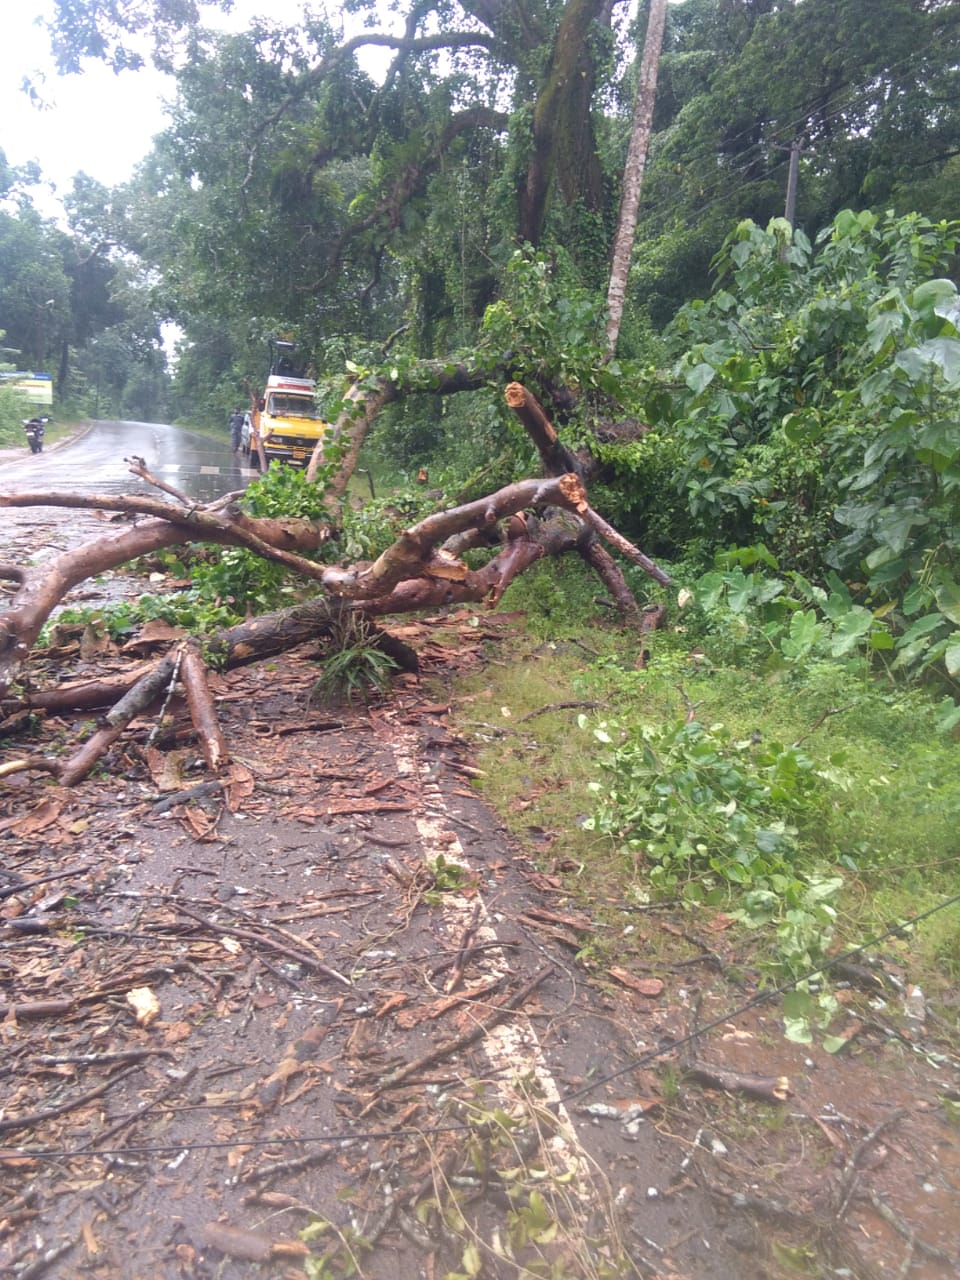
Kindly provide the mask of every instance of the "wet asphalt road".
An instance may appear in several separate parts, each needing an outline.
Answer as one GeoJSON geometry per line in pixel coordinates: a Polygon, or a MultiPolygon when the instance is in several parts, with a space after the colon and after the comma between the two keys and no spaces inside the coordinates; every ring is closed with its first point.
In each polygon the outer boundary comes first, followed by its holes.
{"type": "MultiPolygon", "coordinates": [[[[225,434],[223,441],[170,425],[125,421],[99,421],[80,428],[70,440],[46,448],[40,455],[31,455],[24,440],[23,448],[0,451],[0,493],[63,493],[112,496],[138,494],[176,502],[162,491],[131,473],[124,458],[142,457],[151,475],[202,503],[244,488],[258,473],[240,466],[240,458],[232,454],[225,434]]],[[[101,512],[38,504],[21,508],[0,508],[0,562],[37,565],[103,536],[110,529],[101,512]]],[[[64,599],[73,604],[78,598],[121,599],[131,589],[118,573],[102,575],[95,589],[88,583],[64,599]]]]}
{"type": "Polygon", "coordinates": [[[239,457],[232,454],[226,436],[222,441],[171,425],[124,421],[102,421],[93,423],[68,443],[31,456],[24,442],[23,456],[5,450],[0,473],[0,492],[53,491],[114,495],[143,493],[159,497],[161,492],[129,473],[125,458],[136,456],[144,459],[148,470],[159,479],[203,503],[227,492],[243,488],[257,473],[241,466],[239,457]]]}

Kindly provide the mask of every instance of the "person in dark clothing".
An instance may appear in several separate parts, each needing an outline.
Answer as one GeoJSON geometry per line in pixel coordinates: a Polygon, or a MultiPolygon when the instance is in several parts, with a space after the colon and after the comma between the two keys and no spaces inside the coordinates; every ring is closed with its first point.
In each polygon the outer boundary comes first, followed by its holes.
{"type": "Polygon", "coordinates": [[[239,407],[229,416],[229,423],[231,443],[231,447],[234,452],[239,451],[241,444],[242,432],[244,417],[243,411],[239,407]]]}

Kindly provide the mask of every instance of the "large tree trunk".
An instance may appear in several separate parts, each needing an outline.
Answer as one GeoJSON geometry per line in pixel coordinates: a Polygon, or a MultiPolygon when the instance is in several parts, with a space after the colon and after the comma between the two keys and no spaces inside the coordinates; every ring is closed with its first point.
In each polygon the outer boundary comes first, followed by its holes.
{"type": "Polygon", "coordinates": [[[624,169],[620,211],[612,255],[608,294],[608,318],[606,334],[607,353],[612,357],[616,352],[628,283],[640,196],[652,125],[660,57],[664,31],[667,0],[649,0],[648,22],[637,92],[629,147],[624,169]]]}
{"type": "Polygon", "coordinates": [[[539,245],[554,178],[569,205],[581,201],[589,211],[599,211],[603,200],[603,179],[592,126],[592,99],[596,84],[596,62],[591,43],[595,36],[590,29],[604,20],[609,25],[608,0],[569,0],[559,23],[549,63],[534,106],[532,127],[533,139],[524,185],[519,194],[518,230],[520,241],[539,245]]]}
{"type": "MultiPolygon", "coordinates": [[[[7,693],[21,675],[42,626],[68,589],[81,580],[163,547],[189,542],[208,542],[245,547],[313,583],[321,596],[284,611],[255,618],[206,640],[202,651],[225,666],[261,659],[336,631],[331,620],[351,611],[372,618],[469,602],[495,604],[513,579],[541,557],[575,551],[598,573],[624,620],[643,628],[644,620],[617,562],[601,543],[605,542],[663,584],[670,578],[590,507],[578,458],[567,450],[536,400],[520,384],[510,384],[506,398],[539,450],[544,476],[511,484],[481,499],[433,513],[408,528],[372,563],[327,566],[307,557],[331,536],[330,526],[316,521],[252,519],[229,496],[202,509],[144,496],[80,496],[66,493],[0,494],[0,507],[57,506],[119,511],[148,519],[34,568],[0,564],[0,577],[18,584],[12,603],[0,617],[0,696],[6,731],[15,731],[29,710],[113,705],[94,735],[74,755],[59,763],[30,756],[3,766],[2,774],[29,768],[55,774],[66,786],[84,776],[139,712],[176,683],[186,684],[192,718],[211,771],[227,761],[228,747],[219,729],[199,647],[183,641],[158,666],[140,667],[127,682],[97,681],[51,691],[7,693]],[[491,558],[480,568],[471,568],[460,557],[469,547],[490,546],[491,558]]],[[[354,393],[343,415],[345,432],[353,432],[335,491],[342,492],[374,414],[397,393],[388,380],[354,393]]],[[[404,667],[415,661],[407,649],[382,631],[377,642],[404,667]]],[[[469,370],[450,370],[443,375],[451,381],[469,381],[469,370]]],[[[138,459],[136,473],[152,480],[138,459]]]]}

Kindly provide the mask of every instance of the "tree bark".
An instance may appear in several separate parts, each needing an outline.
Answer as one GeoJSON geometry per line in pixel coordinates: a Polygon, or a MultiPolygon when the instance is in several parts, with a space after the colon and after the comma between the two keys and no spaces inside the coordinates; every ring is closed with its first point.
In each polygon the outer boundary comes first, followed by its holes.
{"type": "Polygon", "coordinates": [[[568,206],[580,201],[586,209],[596,211],[602,207],[603,179],[593,133],[592,98],[596,83],[596,59],[591,47],[591,28],[608,14],[606,0],[567,0],[558,26],[550,59],[534,105],[532,126],[533,140],[523,187],[519,194],[518,227],[519,240],[537,246],[540,240],[555,177],[568,206]]]}
{"type": "Polygon", "coordinates": [[[217,717],[215,702],[207,681],[206,667],[196,642],[190,642],[184,647],[180,674],[192,722],[197,732],[206,765],[211,772],[217,773],[223,764],[229,762],[229,751],[217,717]]]}
{"type": "MultiPolygon", "coordinates": [[[[601,543],[601,538],[663,584],[671,579],[590,507],[578,457],[565,448],[537,400],[521,384],[510,384],[506,397],[538,449],[545,476],[511,484],[478,500],[433,513],[408,528],[371,564],[323,565],[297,552],[317,550],[330,536],[330,526],[314,521],[252,519],[229,498],[197,509],[150,497],[81,496],[61,493],[0,495],[0,507],[55,506],[120,511],[150,519],[33,568],[0,564],[0,575],[17,584],[12,606],[0,618],[0,699],[20,673],[41,627],[67,590],[85,577],[110,569],[164,546],[203,541],[245,547],[316,583],[322,595],[283,611],[252,618],[205,640],[204,655],[224,668],[262,659],[335,633],[345,609],[373,618],[469,602],[496,604],[511,581],[542,556],[576,551],[597,573],[625,621],[640,627],[644,618],[616,560],[601,543]],[[496,549],[482,568],[470,568],[460,557],[467,548],[481,545],[496,549]]],[[[136,716],[154,705],[180,680],[208,767],[215,772],[228,756],[196,641],[179,641],[173,654],[121,681],[99,680],[19,695],[0,704],[7,719],[0,731],[16,731],[26,710],[111,706],[92,737],[61,765],[30,756],[4,767],[7,772],[36,769],[54,772],[65,785],[82,778],[136,716]]],[[[386,379],[353,394],[340,419],[349,435],[349,446],[336,483],[341,494],[375,413],[397,393],[394,382],[386,379]]],[[[416,657],[405,645],[381,631],[379,645],[405,668],[416,669],[416,657]]],[[[471,370],[460,368],[441,372],[450,387],[477,378],[471,370]]]]}
{"type": "Polygon", "coordinates": [[[628,283],[640,196],[653,119],[660,56],[664,31],[667,0],[649,0],[648,20],[628,152],[623,175],[623,185],[618,224],[612,253],[608,295],[608,318],[606,334],[607,354],[612,358],[616,352],[628,283]]]}

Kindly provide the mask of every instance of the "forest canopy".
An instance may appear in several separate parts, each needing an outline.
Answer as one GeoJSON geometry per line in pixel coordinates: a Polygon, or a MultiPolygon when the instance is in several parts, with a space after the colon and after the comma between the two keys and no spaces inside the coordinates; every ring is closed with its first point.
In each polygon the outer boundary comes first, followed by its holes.
{"type": "MultiPolygon", "coordinates": [[[[30,224],[30,174],[5,173],[4,279],[29,301],[30,315],[4,303],[0,311],[9,342],[68,376],[73,349],[89,381],[115,382],[88,348],[105,331],[140,369],[156,367],[156,322],[174,323],[184,336],[171,405],[219,421],[240,380],[261,372],[264,338],[282,327],[307,346],[320,373],[379,362],[384,341],[403,328],[391,351],[429,359],[472,347],[491,307],[509,295],[512,255],[526,245],[563,258],[556,268],[562,291],[604,296],[647,17],[611,0],[417,5],[385,16],[375,5],[352,3],[340,26],[307,10],[295,25],[257,19],[245,33],[225,33],[214,26],[218,6],[59,0],[50,26],[51,46],[64,71],[98,57],[128,75],[144,55],[140,31],[153,31],[152,58],[172,75],[176,91],[170,122],[129,184],[110,192],[80,174],[68,202],[70,244],[51,245],[53,230],[30,224]],[[18,265],[40,257],[86,279],[19,282],[18,265]],[[108,315],[97,287],[125,314],[108,315]],[[52,296],[57,302],[47,317],[35,309],[52,296]]],[[[957,7],[923,0],[807,0],[802,4],[749,0],[687,0],[667,5],[655,106],[619,355],[655,356],[657,335],[685,302],[710,292],[710,263],[733,226],[746,217],[763,226],[784,210],[792,147],[798,159],[795,222],[810,240],[843,208],[950,218],[960,163],[957,7]]]]}
{"type": "Polygon", "coordinates": [[[9,346],[30,363],[54,367],[60,396],[82,410],[218,424],[264,372],[266,339],[282,332],[306,351],[329,417],[341,413],[349,387],[391,387],[365,446],[378,468],[402,484],[427,467],[441,490],[469,497],[529,475],[533,449],[502,403],[504,384],[523,383],[589,465],[593,490],[627,535],[661,556],[709,571],[727,547],[751,547],[815,608],[852,582],[858,642],[905,647],[900,665],[932,664],[954,677],[957,424],[956,224],[950,221],[960,162],[960,9],[936,0],[684,0],[667,6],[622,325],[614,352],[604,344],[605,300],[649,13],[605,0],[483,0],[410,6],[390,14],[357,0],[338,23],[308,9],[294,25],[259,18],[243,33],[216,30],[214,6],[59,0],[51,26],[52,49],[66,72],[101,58],[125,74],[138,63],[136,33],[149,24],[155,58],[177,85],[169,123],[129,183],[110,191],[80,173],[66,202],[67,228],[42,219],[30,200],[38,173],[0,165],[0,318],[9,346]],[[176,368],[166,368],[161,325],[179,332],[176,368]]]}

